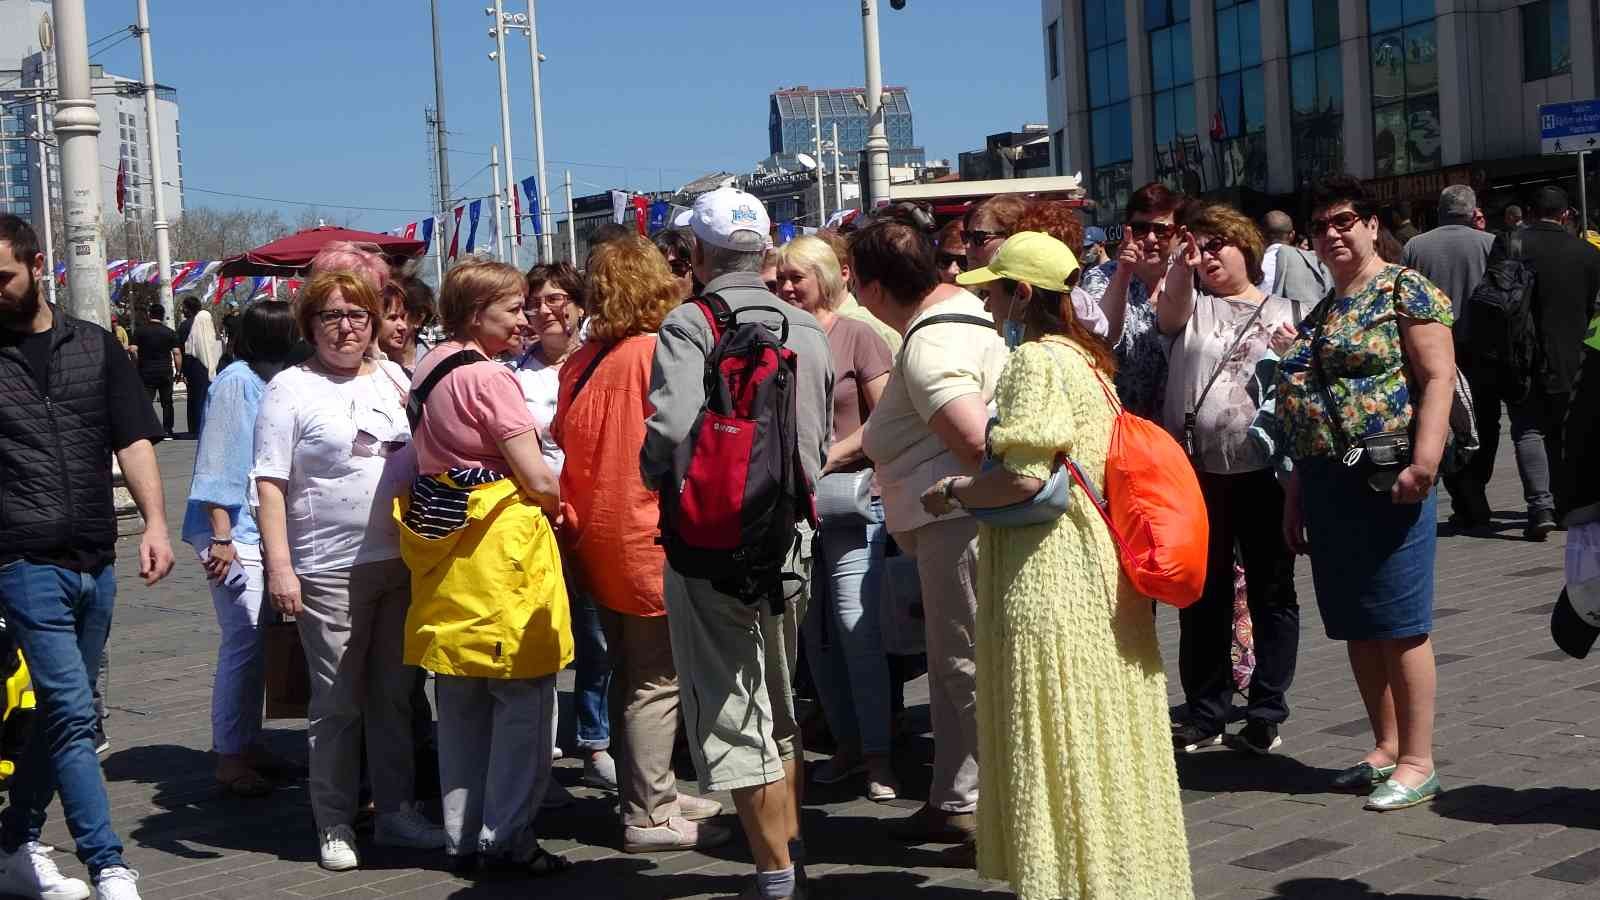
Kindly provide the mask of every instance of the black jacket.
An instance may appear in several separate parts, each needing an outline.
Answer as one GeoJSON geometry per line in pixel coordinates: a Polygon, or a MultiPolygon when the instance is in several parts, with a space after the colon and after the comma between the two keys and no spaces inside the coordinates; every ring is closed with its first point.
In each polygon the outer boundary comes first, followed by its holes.
{"type": "Polygon", "coordinates": [[[1524,257],[1534,262],[1537,281],[1532,309],[1537,338],[1533,388],[1551,394],[1569,393],[1582,362],[1583,336],[1600,303],[1600,251],[1556,224],[1540,221],[1522,231],[1524,257]]]}
{"type": "Polygon", "coordinates": [[[58,312],[50,337],[48,392],[43,394],[23,353],[16,346],[0,346],[0,546],[7,554],[50,555],[68,551],[108,551],[115,546],[117,531],[112,497],[110,413],[107,400],[107,343],[101,329],[58,312]]]}
{"type": "Polygon", "coordinates": [[[1600,351],[1585,347],[1583,367],[1575,383],[1573,397],[1568,409],[1564,445],[1567,489],[1560,498],[1568,508],[1556,511],[1558,515],[1569,527],[1600,519],[1600,351]]]}

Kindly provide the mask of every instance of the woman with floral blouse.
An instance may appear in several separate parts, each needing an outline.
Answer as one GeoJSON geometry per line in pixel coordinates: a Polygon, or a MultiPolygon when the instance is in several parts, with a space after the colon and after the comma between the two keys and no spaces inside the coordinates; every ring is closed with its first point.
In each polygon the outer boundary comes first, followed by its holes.
{"type": "Polygon", "coordinates": [[[1313,188],[1310,234],[1317,253],[1335,277],[1335,292],[1307,316],[1279,366],[1279,407],[1294,471],[1286,491],[1284,537],[1295,551],[1310,554],[1318,605],[1329,638],[1344,641],[1375,738],[1374,749],[1333,779],[1333,788],[1371,794],[1365,808],[1378,811],[1402,809],[1430,801],[1440,790],[1431,751],[1437,675],[1431,642],[1438,467],[1446,449],[1455,375],[1450,301],[1430,280],[1379,257],[1377,206],[1357,179],[1336,175],[1313,188]],[[1410,449],[1393,468],[1374,468],[1385,445],[1408,437],[1410,449]]]}

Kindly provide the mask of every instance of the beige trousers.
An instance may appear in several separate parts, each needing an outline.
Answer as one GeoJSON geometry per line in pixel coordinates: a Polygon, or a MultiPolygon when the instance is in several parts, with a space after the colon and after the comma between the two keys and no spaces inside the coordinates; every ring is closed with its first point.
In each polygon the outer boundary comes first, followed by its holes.
{"type": "Polygon", "coordinates": [[[679,726],[679,687],[666,615],[650,617],[621,613],[596,606],[612,665],[609,705],[611,720],[611,752],[616,761],[622,825],[648,828],[664,824],[680,814],[672,757],[679,726]]]}

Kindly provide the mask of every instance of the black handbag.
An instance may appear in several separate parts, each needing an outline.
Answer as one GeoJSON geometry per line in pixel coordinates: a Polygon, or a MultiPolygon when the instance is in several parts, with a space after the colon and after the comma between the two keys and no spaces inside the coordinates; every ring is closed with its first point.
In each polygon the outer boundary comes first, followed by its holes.
{"type": "Polygon", "coordinates": [[[1412,461],[1412,441],[1408,431],[1390,431],[1364,436],[1352,443],[1344,425],[1337,401],[1332,395],[1323,368],[1321,358],[1325,340],[1323,331],[1326,319],[1331,309],[1331,296],[1323,305],[1316,319],[1311,347],[1311,372],[1332,423],[1336,446],[1346,467],[1360,470],[1369,487],[1377,493],[1386,494],[1391,491],[1400,474],[1412,461]]]}

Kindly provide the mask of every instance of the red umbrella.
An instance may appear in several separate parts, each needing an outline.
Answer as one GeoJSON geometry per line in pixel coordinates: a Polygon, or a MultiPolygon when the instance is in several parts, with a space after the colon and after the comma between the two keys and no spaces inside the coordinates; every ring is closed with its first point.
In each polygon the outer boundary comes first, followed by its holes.
{"type": "Polygon", "coordinates": [[[249,276],[289,276],[301,274],[318,252],[329,243],[343,241],[366,245],[387,257],[410,258],[420,256],[425,248],[423,242],[387,234],[381,234],[329,226],[321,226],[290,235],[224,261],[217,274],[224,277],[249,276]]]}

